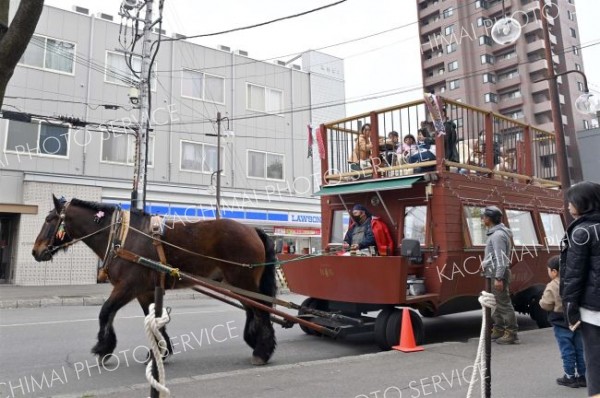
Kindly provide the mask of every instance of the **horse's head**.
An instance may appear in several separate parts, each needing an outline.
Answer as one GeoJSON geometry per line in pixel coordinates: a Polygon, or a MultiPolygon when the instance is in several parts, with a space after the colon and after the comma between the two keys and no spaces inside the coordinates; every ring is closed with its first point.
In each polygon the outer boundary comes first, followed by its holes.
{"type": "Polygon", "coordinates": [[[65,223],[66,201],[64,198],[58,199],[53,194],[54,209],[51,210],[46,217],[43,225],[35,241],[32,252],[33,257],[39,262],[51,260],[54,254],[59,250],[61,246],[72,240],[65,231],[65,223]]]}

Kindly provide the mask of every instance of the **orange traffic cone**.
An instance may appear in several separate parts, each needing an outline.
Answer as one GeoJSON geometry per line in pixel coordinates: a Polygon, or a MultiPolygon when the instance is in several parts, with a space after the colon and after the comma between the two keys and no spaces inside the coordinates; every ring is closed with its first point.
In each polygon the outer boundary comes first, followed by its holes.
{"type": "Polygon", "coordinates": [[[401,331],[400,336],[400,344],[392,347],[394,350],[398,350],[404,352],[409,352],[422,351],[425,349],[421,346],[416,346],[413,330],[412,323],[410,316],[410,311],[408,308],[404,308],[403,311],[402,322],[400,326],[401,331]]]}

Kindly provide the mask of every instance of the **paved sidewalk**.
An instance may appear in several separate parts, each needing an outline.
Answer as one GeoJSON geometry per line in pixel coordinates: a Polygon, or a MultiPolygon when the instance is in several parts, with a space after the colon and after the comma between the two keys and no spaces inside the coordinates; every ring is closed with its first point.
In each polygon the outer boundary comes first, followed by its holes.
{"type": "MultiPolygon", "coordinates": [[[[113,286],[109,283],[86,285],[50,286],[28,286],[0,285],[0,309],[15,308],[26,308],[56,306],[92,306],[102,305],[110,294],[113,286]]],[[[182,290],[166,291],[166,297],[171,300],[176,299],[203,299],[207,297],[190,289],[180,289],[182,290]]]]}
{"type": "MultiPolygon", "coordinates": [[[[167,384],[174,398],[210,397],[304,398],[309,397],[338,398],[419,398],[426,397],[457,398],[466,396],[479,339],[473,339],[466,343],[444,343],[427,345],[424,352],[404,353],[395,351],[277,366],[277,353],[270,365],[262,367],[252,367],[242,370],[180,378],[169,372],[168,361],[166,365],[167,384]]],[[[551,328],[520,333],[521,344],[510,346],[493,345],[492,358],[492,398],[564,398],[587,397],[586,388],[570,388],[556,385],[555,379],[562,375],[560,355],[551,328]]],[[[149,396],[149,385],[142,384],[129,387],[86,392],[66,397],[123,397],[132,398],[149,396]]],[[[473,397],[480,397],[480,387],[478,383],[473,392],[473,397]]],[[[144,370],[141,365],[139,370],[142,374],[144,370]]]]}

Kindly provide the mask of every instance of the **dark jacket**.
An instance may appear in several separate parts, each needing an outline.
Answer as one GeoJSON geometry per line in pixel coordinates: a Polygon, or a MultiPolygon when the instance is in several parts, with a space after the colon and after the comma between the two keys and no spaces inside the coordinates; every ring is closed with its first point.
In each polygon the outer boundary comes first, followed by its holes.
{"type": "MultiPolygon", "coordinates": [[[[364,222],[366,229],[363,237],[359,244],[359,250],[367,248],[370,246],[376,246],[375,237],[373,233],[372,222],[372,217],[368,217],[364,222]]],[[[347,232],[343,241],[349,244],[352,244],[352,237],[354,230],[358,224],[351,222],[351,223],[347,232]]]]}
{"type": "Polygon", "coordinates": [[[447,121],[444,123],[445,131],[444,144],[445,154],[445,158],[449,160],[449,161],[458,162],[460,161],[459,156],[457,145],[457,139],[456,124],[451,121],[447,121]]]}
{"type": "Polygon", "coordinates": [[[562,241],[560,260],[560,293],[564,304],[573,303],[589,310],[600,311],[600,212],[583,215],[570,224],[562,241]]]}

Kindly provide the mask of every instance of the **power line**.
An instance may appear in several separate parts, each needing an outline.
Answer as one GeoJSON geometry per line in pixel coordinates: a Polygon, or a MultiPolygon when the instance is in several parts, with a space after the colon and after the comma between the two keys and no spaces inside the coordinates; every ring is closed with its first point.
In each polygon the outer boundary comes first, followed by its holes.
{"type": "Polygon", "coordinates": [[[196,38],[213,36],[245,30],[267,25],[270,24],[281,21],[295,18],[326,9],[340,4],[346,2],[346,0],[340,0],[340,1],[299,13],[282,17],[267,21],[255,24],[242,27],[234,28],[222,31],[204,34],[200,34],[189,36],[182,37],[178,38],[172,38],[164,39],[164,41],[177,41],[179,40],[196,38]]]}

